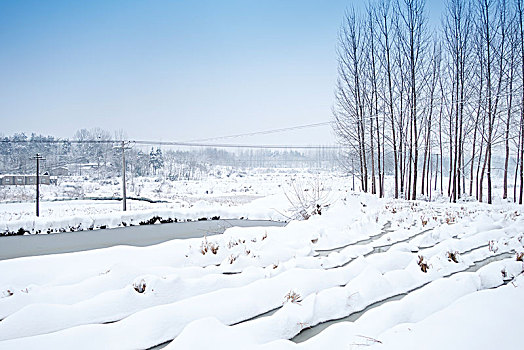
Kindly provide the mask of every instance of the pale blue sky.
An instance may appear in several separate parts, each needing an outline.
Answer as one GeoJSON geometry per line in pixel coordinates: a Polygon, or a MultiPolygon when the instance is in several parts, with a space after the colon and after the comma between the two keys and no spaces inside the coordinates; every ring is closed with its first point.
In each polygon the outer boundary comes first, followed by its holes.
{"type": "MultiPolygon", "coordinates": [[[[165,0],[137,1],[16,1],[0,0],[0,106],[1,132],[6,135],[22,131],[71,137],[77,129],[95,127],[111,130],[122,128],[133,139],[189,140],[328,121],[333,101],[333,89],[336,76],[336,38],[345,8],[353,4],[349,0],[279,0],[169,1],[165,0]]],[[[278,135],[231,140],[236,143],[309,144],[330,144],[335,142],[328,126],[278,135]]],[[[438,22],[442,5],[438,0],[427,4],[433,22],[438,22]]]]}

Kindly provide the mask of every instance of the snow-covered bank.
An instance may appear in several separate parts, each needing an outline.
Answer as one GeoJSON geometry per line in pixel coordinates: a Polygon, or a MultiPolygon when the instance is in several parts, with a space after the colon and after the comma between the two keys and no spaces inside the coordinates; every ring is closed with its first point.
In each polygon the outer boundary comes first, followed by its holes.
{"type": "Polygon", "coordinates": [[[128,185],[128,196],[144,197],[165,202],[156,203],[134,200],[127,200],[127,212],[122,212],[122,202],[117,200],[82,200],[85,196],[98,197],[108,197],[120,194],[119,181],[94,181],[84,178],[63,179],[58,186],[43,186],[40,207],[40,217],[34,216],[35,204],[31,200],[34,196],[34,188],[30,186],[0,186],[0,194],[9,199],[25,198],[26,202],[14,203],[0,201],[0,234],[39,234],[107,228],[111,228],[150,222],[156,219],[169,222],[217,218],[232,219],[247,218],[252,219],[285,221],[295,214],[289,199],[294,197],[295,186],[299,184],[301,189],[312,190],[316,185],[328,204],[344,195],[346,190],[345,183],[340,175],[323,172],[312,173],[302,170],[256,169],[249,172],[240,172],[221,177],[211,176],[199,181],[172,181],[155,178],[138,178],[128,185]],[[68,193],[72,188],[77,189],[82,195],[68,193]],[[55,201],[55,199],[77,198],[75,200],[55,201]]]}
{"type": "Polygon", "coordinates": [[[56,215],[50,216],[33,217],[29,219],[19,219],[0,222],[0,235],[29,234],[42,234],[80,231],[98,229],[171,222],[204,220],[213,220],[218,218],[231,219],[244,219],[285,221],[288,217],[282,213],[286,213],[289,203],[283,194],[256,199],[244,205],[228,206],[213,205],[212,203],[201,201],[187,208],[183,207],[175,208],[171,205],[163,203],[153,204],[146,209],[139,210],[121,211],[121,202],[115,201],[104,201],[94,204],[88,201],[80,203],[70,203],[54,202],[56,208],[74,205],[90,207],[100,205],[108,207],[118,206],[119,210],[106,213],[88,214],[77,213],[73,216],[61,216],[58,209],[56,215]]]}

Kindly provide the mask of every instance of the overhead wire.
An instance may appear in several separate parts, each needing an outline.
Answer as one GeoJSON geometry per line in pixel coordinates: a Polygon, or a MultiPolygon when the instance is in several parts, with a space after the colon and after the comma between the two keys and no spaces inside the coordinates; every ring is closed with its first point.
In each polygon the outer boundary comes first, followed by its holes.
{"type": "MultiPolygon", "coordinates": [[[[200,147],[223,148],[239,148],[262,149],[337,149],[341,146],[333,145],[280,145],[258,144],[241,144],[219,143],[203,143],[207,141],[248,136],[263,135],[282,132],[329,125],[333,122],[330,121],[322,122],[296,126],[290,127],[267,130],[232,135],[220,136],[183,142],[175,141],[141,140],[128,140],[128,142],[138,145],[162,145],[186,147],[200,147]]],[[[83,144],[113,144],[120,143],[124,140],[70,140],[66,139],[60,140],[51,140],[47,139],[41,140],[19,140],[1,139],[0,143],[60,143],[83,144]]]]}
{"type": "Polygon", "coordinates": [[[249,136],[264,135],[288,131],[297,130],[308,128],[330,125],[333,121],[327,121],[325,122],[315,123],[309,124],[290,127],[275,129],[246,133],[215,137],[200,139],[194,139],[186,142],[201,142],[218,140],[231,138],[235,138],[249,136]]]}

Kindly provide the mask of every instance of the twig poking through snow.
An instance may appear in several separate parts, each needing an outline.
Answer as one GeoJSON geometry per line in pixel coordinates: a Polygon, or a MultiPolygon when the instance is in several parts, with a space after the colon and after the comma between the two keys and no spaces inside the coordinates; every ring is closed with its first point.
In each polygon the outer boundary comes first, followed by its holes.
{"type": "Polygon", "coordinates": [[[364,343],[354,343],[351,345],[360,346],[370,346],[377,343],[382,344],[382,342],[381,341],[370,337],[359,335],[357,335],[357,337],[361,337],[366,342],[364,343]]]}
{"type": "Polygon", "coordinates": [[[295,303],[299,303],[301,300],[301,298],[300,294],[296,293],[296,292],[292,290],[285,295],[283,304],[287,303],[288,302],[295,303]]]}

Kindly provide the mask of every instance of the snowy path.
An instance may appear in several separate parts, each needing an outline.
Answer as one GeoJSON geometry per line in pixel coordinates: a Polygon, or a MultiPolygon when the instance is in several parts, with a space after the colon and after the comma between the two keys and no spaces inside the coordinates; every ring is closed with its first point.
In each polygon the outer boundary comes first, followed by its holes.
{"type": "Polygon", "coordinates": [[[286,227],[231,228],[222,235],[201,239],[168,242],[145,248],[117,247],[93,251],[0,261],[0,348],[85,348],[108,347],[118,349],[148,348],[174,340],[166,348],[209,348],[217,344],[226,349],[265,348],[342,348],[372,339],[405,322],[420,322],[462,298],[490,288],[499,288],[510,281],[517,287],[524,284],[519,274],[523,271],[522,262],[516,261],[515,254],[524,251],[524,221],[517,209],[475,204],[471,207],[447,204],[390,202],[363,195],[349,197],[323,214],[302,222],[292,222],[286,227]],[[394,306],[397,317],[385,317],[394,306]],[[342,331],[347,332],[348,337],[332,336],[342,331]],[[380,327],[370,329],[374,322],[380,322],[380,327]],[[206,331],[206,337],[201,337],[202,326],[206,331]],[[286,341],[291,338],[301,344],[286,341]]]}

